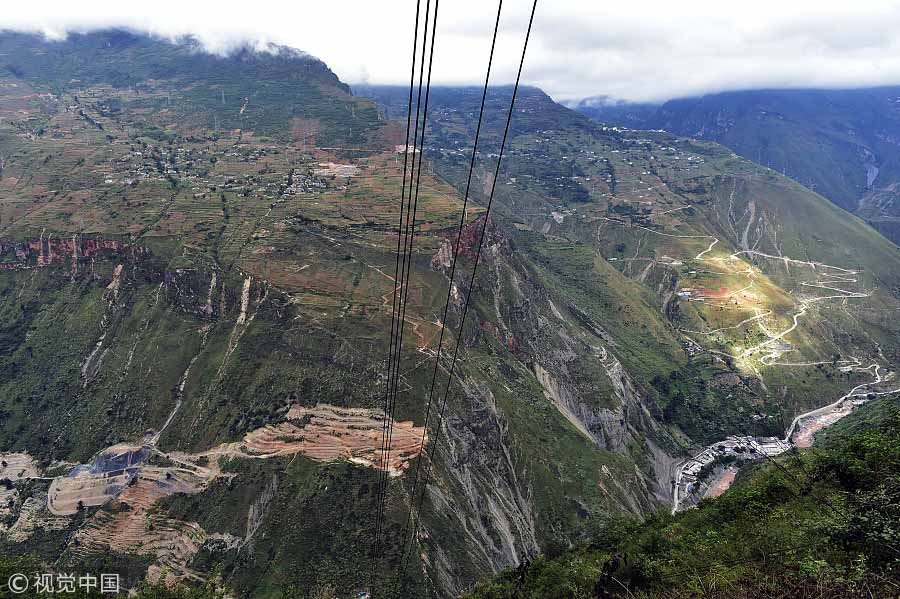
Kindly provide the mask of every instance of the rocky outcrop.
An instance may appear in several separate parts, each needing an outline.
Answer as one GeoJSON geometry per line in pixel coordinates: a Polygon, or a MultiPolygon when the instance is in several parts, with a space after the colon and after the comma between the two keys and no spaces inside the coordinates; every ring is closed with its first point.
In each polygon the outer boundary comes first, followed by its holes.
{"type": "MultiPolygon", "coordinates": [[[[459,241],[458,254],[469,260],[473,260],[477,253],[482,231],[484,229],[484,238],[483,245],[485,249],[491,247],[496,248],[503,244],[507,241],[501,230],[490,217],[481,216],[465,226],[459,234],[459,241]]],[[[437,253],[432,257],[432,268],[449,271],[451,266],[457,237],[457,230],[455,229],[450,233],[442,234],[442,243],[437,253]]],[[[483,248],[481,259],[487,258],[483,248]]],[[[496,253],[495,249],[491,253],[496,253]]]]}
{"type": "Polygon", "coordinates": [[[107,256],[129,256],[133,258],[148,255],[149,251],[142,246],[127,244],[118,240],[99,237],[85,237],[80,235],[62,236],[51,233],[45,235],[43,231],[39,237],[23,241],[0,240],[0,270],[15,270],[27,268],[42,267],[69,262],[74,272],[100,257],[107,256]]]}

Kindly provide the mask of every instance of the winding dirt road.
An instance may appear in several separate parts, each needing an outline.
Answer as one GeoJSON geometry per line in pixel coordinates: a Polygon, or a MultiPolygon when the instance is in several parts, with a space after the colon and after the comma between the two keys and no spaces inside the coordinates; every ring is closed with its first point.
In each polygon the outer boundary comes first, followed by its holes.
{"type": "MultiPolygon", "coordinates": [[[[871,374],[875,380],[857,385],[833,402],[796,416],[788,428],[782,441],[785,451],[800,439],[801,446],[808,446],[817,431],[835,422],[853,410],[848,400],[899,393],[900,389],[878,390],[872,389],[894,375],[881,376],[882,366],[876,362],[862,368],[860,358],[852,357],[834,362],[778,362],[782,354],[788,351],[776,346],[799,327],[801,320],[813,304],[829,300],[861,299],[871,297],[870,293],[845,288],[858,283],[859,271],[818,262],[774,255],[747,248],[725,256],[709,256],[722,240],[712,235],[681,235],[663,232],[639,225],[635,225],[653,234],[680,239],[710,239],[709,245],[695,256],[694,260],[712,264],[735,263],[743,255],[782,262],[786,266],[791,265],[812,270],[816,276],[814,282],[800,281],[800,285],[807,288],[822,289],[833,293],[812,297],[795,297],[798,308],[791,316],[791,325],[775,333],[765,325],[764,319],[773,313],[755,307],[756,314],[735,325],[706,331],[680,330],[684,334],[708,336],[755,322],[766,337],[764,341],[733,354],[709,348],[705,351],[734,359],[740,359],[763,353],[758,359],[762,365],[790,367],[807,367],[825,363],[842,364],[844,368],[871,374]]],[[[682,462],[676,469],[673,484],[673,514],[679,510],[682,502],[681,489],[685,470],[722,441],[705,446],[699,453],[682,462]]],[[[746,292],[753,288],[757,276],[756,269],[751,265],[744,271],[733,271],[737,274],[743,272],[748,278],[748,285],[728,296],[746,292]]],[[[615,219],[601,217],[600,219],[625,226],[615,219]]],[[[749,243],[744,239],[744,248],[749,243]]],[[[730,481],[724,483],[726,489],[730,481]]]]}

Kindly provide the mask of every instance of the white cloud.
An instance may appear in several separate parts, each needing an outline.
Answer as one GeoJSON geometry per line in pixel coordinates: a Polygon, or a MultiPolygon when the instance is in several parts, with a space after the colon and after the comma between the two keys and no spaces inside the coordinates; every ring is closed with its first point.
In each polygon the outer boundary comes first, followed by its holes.
{"type": "MultiPolygon", "coordinates": [[[[869,0],[841,3],[818,0],[759,0],[752,2],[630,0],[618,3],[578,0],[540,0],[523,78],[561,100],[602,94],[632,100],[657,100],[723,90],[769,87],[849,87],[900,83],[900,0],[869,0]]],[[[0,27],[40,31],[57,39],[69,31],[119,25],[168,36],[194,34],[213,52],[224,52],[245,41],[285,43],[320,57],[346,82],[408,83],[414,1],[327,0],[323,2],[170,0],[142,3],[103,0],[39,1],[8,3],[0,17],[0,27]]],[[[448,84],[479,83],[483,76],[496,7],[493,1],[445,0],[441,3],[433,82],[448,84]]],[[[509,83],[514,76],[531,0],[505,0],[495,69],[496,83],[509,83]]]]}

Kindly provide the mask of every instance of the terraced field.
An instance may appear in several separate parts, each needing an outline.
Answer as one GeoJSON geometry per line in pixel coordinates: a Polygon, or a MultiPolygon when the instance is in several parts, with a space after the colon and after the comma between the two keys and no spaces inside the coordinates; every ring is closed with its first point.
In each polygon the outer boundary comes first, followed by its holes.
{"type": "MultiPolygon", "coordinates": [[[[343,460],[371,468],[385,470],[392,476],[400,476],[420,453],[425,439],[424,429],[409,422],[396,422],[390,447],[383,447],[381,438],[384,416],[374,410],[321,405],[310,409],[294,406],[287,412],[287,421],[252,431],[241,441],[220,445],[201,453],[163,452],[154,447],[157,436],[148,434],[146,444],[133,446],[121,444],[103,450],[88,465],[79,465],[63,476],[53,478],[43,503],[29,499],[8,534],[11,538],[24,540],[40,527],[67,528],[68,518],[92,507],[108,506],[93,514],[68,543],[66,554],[69,559],[87,558],[94,552],[110,550],[127,554],[150,556],[153,560],[147,575],[149,581],[158,582],[163,572],[171,583],[205,580],[205,575],[190,568],[188,564],[206,542],[223,542],[226,548],[239,546],[246,540],[232,535],[209,534],[198,523],[179,521],[159,512],[158,503],[169,495],[202,493],[216,478],[232,479],[235,475],[224,472],[222,467],[235,458],[263,460],[300,454],[322,463],[343,460]]],[[[15,471],[18,480],[42,478],[35,462],[26,454],[0,454],[6,469],[15,471]]]]}

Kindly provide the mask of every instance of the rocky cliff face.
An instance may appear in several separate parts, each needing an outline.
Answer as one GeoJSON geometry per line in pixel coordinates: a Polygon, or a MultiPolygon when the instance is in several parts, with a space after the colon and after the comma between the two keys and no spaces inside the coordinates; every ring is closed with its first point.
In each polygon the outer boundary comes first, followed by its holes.
{"type": "Polygon", "coordinates": [[[496,229],[491,236],[490,257],[495,261],[503,259],[507,266],[507,279],[503,281],[500,264],[495,265],[494,311],[500,330],[509,331],[510,339],[507,344],[523,365],[530,368],[544,395],[575,428],[603,450],[629,457],[652,467],[640,475],[639,485],[631,489],[628,509],[639,513],[652,508],[657,500],[666,501],[669,471],[675,460],[662,447],[672,451],[675,445],[671,435],[660,423],[661,413],[655,402],[644,396],[615,354],[619,348],[609,333],[573,300],[560,293],[551,291],[539,277],[529,275],[526,265],[514,259],[515,247],[496,229]],[[499,287],[509,285],[512,295],[505,295],[499,287]],[[630,455],[636,446],[644,446],[638,455],[630,455]],[[555,295],[563,310],[553,302],[555,295]]]}
{"type": "MultiPolygon", "coordinates": [[[[644,397],[613,352],[617,344],[602,327],[556,288],[550,288],[498,223],[477,219],[463,230],[455,293],[451,294],[451,331],[457,327],[462,301],[468,291],[469,270],[483,226],[485,240],[472,302],[477,311],[470,311],[462,339],[464,355],[459,391],[453,395],[442,433],[445,445],[440,452],[439,474],[428,494],[433,511],[424,516],[423,542],[437,557],[426,562],[426,572],[458,591],[465,567],[494,569],[512,566],[550,542],[572,542],[580,533],[554,522],[558,507],[546,512],[547,495],[567,506],[570,514],[586,523],[600,513],[628,512],[639,515],[656,509],[669,499],[674,440],[659,420],[659,409],[644,397]],[[541,488],[545,468],[564,482],[568,477],[563,473],[584,458],[559,449],[546,457],[522,435],[522,410],[534,410],[558,423],[538,435],[559,434],[586,453],[604,457],[590,476],[598,495],[585,496],[541,488]],[[460,534],[473,548],[462,552],[446,543],[460,534]]],[[[448,275],[455,238],[443,241],[431,259],[431,267],[448,275]]]]}
{"type": "Polygon", "coordinates": [[[94,261],[96,255],[122,255],[129,254],[130,258],[147,254],[146,248],[130,245],[115,239],[105,239],[101,237],[85,237],[77,234],[67,238],[54,237],[52,232],[44,236],[43,231],[40,236],[22,241],[17,241],[0,239],[0,255],[7,259],[0,261],[0,269],[13,270],[37,267],[43,267],[64,262],[69,263],[74,273],[79,267],[90,266],[94,261]]]}

